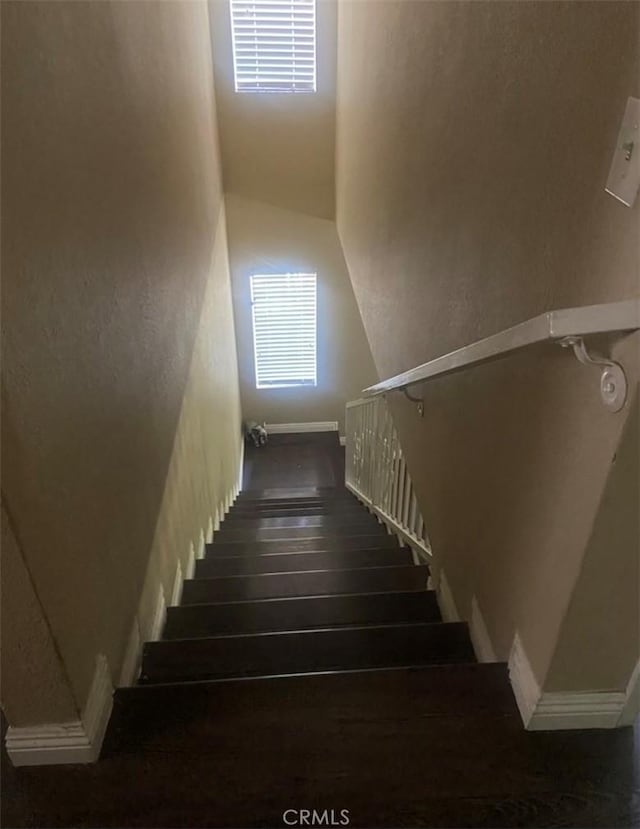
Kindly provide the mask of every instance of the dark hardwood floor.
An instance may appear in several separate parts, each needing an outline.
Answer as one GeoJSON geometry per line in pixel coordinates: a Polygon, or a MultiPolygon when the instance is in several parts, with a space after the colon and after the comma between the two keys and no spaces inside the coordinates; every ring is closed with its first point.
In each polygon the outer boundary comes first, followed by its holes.
{"type": "Polygon", "coordinates": [[[344,482],[344,450],[337,444],[335,433],[311,433],[302,435],[271,435],[266,446],[255,449],[252,445],[246,447],[243,481],[243,491],[276,488],[281,491],[289,488],[296,491],[296,495],[304,495],[303,488],[327,488],[342,487],[344,482]]]}
{"type": "Polygon", "coordinates": [[[276,436],[266,448],[247,451],[244,492],[225,523],[228,540],[214,543],[186,588],[186,603],[170,609],[163,640],[145,645],[142,681],[135,687],[118,690],[101,760],[95,765],[12,769],[2,750],[2,827],[278,827],[286,809],[348,810],[351,827],[640,827],[640,730],[529,733],[523,730],[504,664],[476,664],[465,625],[443,625],[434,595],[424,590],[425,572],[411,565],[411,557],[343,492],[343,455],[333,435],[292,438],[276,436]],[[318,527],[321,534],[296,540],[271,531],[318,527]],[[362,536],[353,520],[359,512],[368,532],[362,536]],[[349,535],[334,534],[333,523],[349,535]]]}
{"type": "Polygon", "coordinates": [[[348,809],[352,826],[401,827],[637,827],[640,814],[638,767],[640,733],[631,731],[528,733],[523,730],[511,699],[506,693],[502,666],[451,666],[449,679],[435,689],[423,672],[415,683],[398,673],[339,675],[331,701],[318,694],[318,680],[314,676],[275,681],[267,700],[262,686],[259,700],[252,682],[203,686],[200,695],[176,689],[156,688],[157,699],[117,707],[102,759],[96,765],[3,770],[2,826],[7,827],[193,826],[238,827],[284,826],[282,814],[287,808],[348,809]],[[482,669],[482,682],[472,675],[482,669]]]}

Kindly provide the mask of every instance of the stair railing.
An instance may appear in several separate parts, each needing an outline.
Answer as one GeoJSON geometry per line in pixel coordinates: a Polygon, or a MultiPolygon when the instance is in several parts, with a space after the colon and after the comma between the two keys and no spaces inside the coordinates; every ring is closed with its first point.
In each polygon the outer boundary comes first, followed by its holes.
{"type": "Polygon", "coordinates": [[[528,347],[544,343],[556,344],[572,350],[580,363],[597,367],[600,372],[600,393],[603,404],[612,411],[619,411],[626,401],[627,387],[626,375],[621,365],[609,359],[590,354],[584,339],[594,335],[630,333],[640,328],[640,298],[617,302],[549,311],[490,336],[443,355],[421,365],[382,381],[364,390],[363,394],[366,398],[400,390],[421,406],[421,401],[408,395],[408,389],[436,377],[445,375],[503,357],[528,347]]]}
{"type": "Polygon", "coordinates": [[[346,413],[346,456],[345,485],[419,555],[431,556],[431,548],[399,441],[384,395],[398,390],[417,404],[420,416],[424,413],[424,404],[421,398],[411,395],[408,390],[431,379],[506,356],[527,347],[545,343],[557,344],[571,350],[580,363],[597,369],[600,374],[600,394],[603,404],[611,411],[619,411],[627,400],[627,379],[623,367],[613,360],[590,353],[585,341],[589,336],[607,334],[626,334],[640,329],[640,299],[549,311],[484,339],[477,341],[364,389],[363,398],[348,403],[346,413]]]}
{"type": "Polygon", "coordinates": [[[348,402],[346,410],[346,439],[345,484],[387,527],[390,533],[395,533],[404,542],[408,544],[421,559],[430,557],[431,550],[426,530],[390,411],[383,396],[348,402]]]}

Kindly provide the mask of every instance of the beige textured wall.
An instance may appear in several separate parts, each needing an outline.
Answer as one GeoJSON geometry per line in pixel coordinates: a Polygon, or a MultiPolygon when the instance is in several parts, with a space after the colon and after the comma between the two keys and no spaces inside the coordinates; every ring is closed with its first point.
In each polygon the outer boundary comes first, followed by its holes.
{"type": "Polygon", "coordinates": [[[192,361],[177,428],[136,622],[142,641],[150,638],[157,606],[158,589],[161,585],[167,606],[171,602],[178,562],[183,577],[187,571],[191,546],[196,554],[214,520],[222,518],[225,503],[235,494],[241,472],[242,442],[240,403],[226,231],[225,212],[221,209],[210,277],[208,281],[192,361]]]}
{"type": "Polygon", "coordinates": [[[549,671],[546,684],[548,690],[571,690],[585,686],[594,689],[625,688],[640,654],[640,440],[638,396],[637,389],[624,431],[610,470],[603,496],[584,557],[581,570],[549,671]],[[582,659],[584,641],[588,643],[593,659],[582,659]]]}
{"type": "Polygon", "coordinates": [[[27,722],[68,722],[77,719],[78,714],[61,659],[55,649],[55,643],[23,558],[4,504],[1,512],[2,572],[1,588],[2,660],[2,700],[4,713],[10,723],[21,725],[25,716],[27,722]],[[24,709],[25,689],[29,692],[28,714],[24,709]]]}
{"type": "MultiPolygon", "coordinates": [[[[638,204],[630,210],[603,192],[626,96],[638,94],[638,30],[640,6],[634,3],[344,2],[339,5],[337,148],[337,224],[379,375],[388,376],[552,308],[625,299],[638,293],[638,204]]],[[[517,629],[538,680],[543,683],[581,566],[629,407],[616,416],[600,405],[595,374],[559,348],[545,348],[431,382],[425,388],[425,418],[397,395],[391,403],[434,548],[464,617],[475,594],[499,657],[505,658],[517,629]]],[[[619,342],[612,351],[628,365],[631,384],[637,382],[638,336],[619,342]]],[[[595,658],[584,640],[574,668],[595,658]]]]}
{"type": "MultiPolygon", "coordinates": [[[[232,431],[239,428],[238,397],[223,225],[216,232],[221,202],[208,15],[206,2],[7,3],[2,3],[3,229],[3,495],[33,584],[79,711],[85,702],[98,652],[106,655],[116,682],[153,549],[169,564],[172,556],[183,555],[190,523],[203,521],[205,501],[234,477],[232,431]],[[199,323],[209,330],[191,361],[199,323]],[[163,497],[176,505],[157,524],[163,497]]],[[[13,724],[28,724],[59,715],[60,705],[44,711],[32,689],[13,699],[14,686],[3,686],[3,700],[13,724]]],[[[20,647],[32,663],[38,659],[38,644],[27,626],[20,647]]]]}
{"type": "Polygon", "coordinates": [[[337,421],[343,433],[345,403],[359,396],[361,389],[377,380],[372,358],[336,231],[335,223],[233,196],[227,196],[230,253],[242,407],[245,417],[271,423],[293,423],[315,421],[337,421]],[[317,272],[317,351],[318,383],[316,387],[256,390],[253,348],[250,285],[250,274],[268,272],[317,272]]]}
{"type": "Polygon", "coordinates": [[[210,0],[213,45],[225,192],[324,218],[332,218],[335,213],[335,92],[336,52],[336,0],[317,0],[317,92],[313,94],[269,94],[235,93],[229,6],[228,0],[210,0]]]}

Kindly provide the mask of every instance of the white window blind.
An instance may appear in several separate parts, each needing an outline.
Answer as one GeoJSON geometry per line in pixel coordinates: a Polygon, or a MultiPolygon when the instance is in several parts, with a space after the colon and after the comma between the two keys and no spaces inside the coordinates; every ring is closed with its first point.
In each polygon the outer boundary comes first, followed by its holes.
{"type": "Polygon", "coordinates": [[[316,21],[315,0],[230,0],[235,84],[235,92],[316,92],[316,21]]]}
{"type": "Polygon", "coordinates": [[[316,386],[316,274],[269,274],[251,276],[251,292],[256,382],[256,388],[279,388],[297,386],[316,386]]]}

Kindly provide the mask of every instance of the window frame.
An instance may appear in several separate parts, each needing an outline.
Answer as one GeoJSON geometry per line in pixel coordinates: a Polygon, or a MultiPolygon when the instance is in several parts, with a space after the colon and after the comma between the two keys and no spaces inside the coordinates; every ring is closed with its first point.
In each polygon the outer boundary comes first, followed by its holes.
{"type": "MultiPolygon", "coordinates": [[[[234,90],[236,94],[285,95],[316,94],[317,90],[317,0],[229,0],[229,9],[231,32],[234,90]],[[251,52],[252,47],[245,43],[238,43],[236,38],[246,36],[238,32],[236,27],[242,25],[239,16],[242,12],[241,6],[253,6],[254,10],[262,6],[269,12],[270,7],[277,9],[273,14],[282,14],[277,7],[281,5],[283,12],[288,5],[292,8],[291,35],[283,34],[269,34],[267,30],[258,31],[254,22],[255,79],[252,84],[249,79],[242,80],[243,69],[239,64],[238,51],[251,52]],[[292,57],[291,80],[260,80],[260,71],[265,72],[265,65],[260,66],[260,40],[262,40],[262,61],[274,63],[281,58],[273,53],[291,51],[292,57]],[[298,5],[297,14],[307,14],[312,11],[312,34],[306,35],[298,33],[297,37],[312,38],[309,42],[303,43],[296,39],[293,7],[298,5]],[[303,64],[298,68],[302,75],[296,82],[296,55],[303,64]],[[264,44],[266,38],[273,38],[275,42],[268,44],[269,48],[264,44]],[[281,82],[279,88],[269,86],[281,82]],[[271,56],[263,54],[268,51],[272,52],[271,56]]],[[[281,59],[284,66],[278,66],[274,69],[276,74],[286,75],[286,58],[281,59]]],[[[241,59],[248,62],[251,54],[241,59]]],[[[286,31],[287,26],[276,27],[286,31]]]]}
{"type": "MultiPolygon", "coordinates": [[[[256,390],[283,389],[288,388],[307,389],[316,388],[318,384],[318,281],[317,272],[298,272],[258,273],[250,273],[249,286],[251,309],[252,339],[254,358],[254,380],[256,390]],[[270,369],[260,365],[259,348],[259,337],[264,336],[264,322],[255,319],[261,304],[265,310],[267,303],[262,303],[256,295],[255,289],[260,281],[264,280],[266,285],[268,280],[287,279],[291,278],[312,281],[312,291],[298,290],[301,301],[308,304],[312,301],[311,329],[307,333],[308,345],[312,345],[313,376],[301,377],[294,381],[275,382],[262,379],[263,375],[278,370],[272,364],[277,361],[278,355],[268,354],[268,346],[263,344],[262,349],[266,354],[262,355],[271,365],[270,369]]],[[[293,290],[289,302],[294,302],[296,298],[293,290]]],[[[295,356],[295,346],[291,345],[291,349],[295,356]]],[[[283,288],[279,288],[279,293],[283,294],[283,288]]],[[[297,336],[306,333],[298,331],[297,336]]],[[[282,345],[278,345],[277,349],[282,350],[282,345]]]]}

